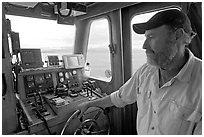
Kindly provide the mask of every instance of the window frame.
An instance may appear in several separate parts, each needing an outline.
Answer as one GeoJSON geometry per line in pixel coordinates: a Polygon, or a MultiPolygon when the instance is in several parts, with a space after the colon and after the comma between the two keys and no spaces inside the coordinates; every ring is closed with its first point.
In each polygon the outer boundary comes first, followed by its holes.
{"type": "Polygon", "coordinates": [[[109,80],[107,80],[103,79],[107,77],[99,78],[94,76],[90,76],[90,78],[91,78],[107,82],[111,82],[113,77],[112,70],[113,66],[112,68],[112,57],[110,52],[109,45],[111,44],[111,40],[112,36],[111,37],[112,32],[111,31],[111,27],[110,18],[106,15],[99,15],[101,16],[94,17],[90,19],[89,20],[89,29],[90,27],[89,34],[87,44],[87,52],[85,54],[85,62],[87,62],[87,57],[89,48],[90,34],[91,30],[91,26],[93,22],[102,19],[100,20],[105,19],[106,19],[108,23],[108,32],[109,36],[108,40],[109,39],[108,43],[109,43],[107,46],[109,53],[109,60],[110,66],[111,76],[109,80]]]}

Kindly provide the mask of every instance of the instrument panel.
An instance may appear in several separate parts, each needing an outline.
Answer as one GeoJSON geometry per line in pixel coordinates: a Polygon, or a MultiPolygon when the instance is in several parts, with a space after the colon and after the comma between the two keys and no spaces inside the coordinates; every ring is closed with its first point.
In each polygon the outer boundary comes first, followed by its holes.
{"type": "Polygon", "coordinates": [[[77,70],[68,70],[64,71],[61,71],[57,73],[57,74],[58,83],[65,84],[70,90],[70,88],[79,87],[80,85],[80,77],[78,77],[78,73],[77,70]]]}
{"type": "Polygon", "coordinates": [[[53,80],[52,77],[52,73],[41,73],[39,74],[25,75],[24,77],[24,81],[25,91],[26,97],[34,96],[32,95],[36,92],[47,93],[52,92],[52,90],[54,90],[53,80]]]}
{"type": "Polygon", "coordinates": [[[81,90],[82,86],[83,74],[82,68],[68,69],[60,68],[56,68],[54,69],[50,69],[34,70],[20,73],[18,77],[19,81],[19,87],[20,95],[23,100],[29,97],[32,97],[34,93],[40,92],[41,94],[54,93],[56,92],[56,89],[58,85],[65,85],[69,90],[76,91],[76,92],[80,90],[81,90]]]}

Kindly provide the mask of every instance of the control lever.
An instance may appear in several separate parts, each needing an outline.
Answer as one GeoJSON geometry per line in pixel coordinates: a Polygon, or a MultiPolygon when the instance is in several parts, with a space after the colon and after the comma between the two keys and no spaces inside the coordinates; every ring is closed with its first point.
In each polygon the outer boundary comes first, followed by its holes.
{"type": "Polygon", "coordinates": [[[43,101],[42,97],[41,92],[37,92],[39,96],[40,104],[43,106],[41,107],[45,107],[43,105],[43,101]]]}
{"type": "Polygon", "coordinates": [[[93,100],[93,90],[95,90],[95,85],[94,87],[93,81],[90,81],[89,79],[88,84],[88,88],[90,91],[90,93],[89,100],[93,100]]]}
{"type": "Polygon", "coordinates": [[[34,93],[34,103],[35,101],[34,105],[31,106],[33,106],[42,113],[47,111],[44,106],[43,104],[43,100],[40,92],[38,92],[36,93],[34,93]],[[39,98],[39,102],[38,103],[38,99],[37,95],[38,93],[39,98]]]}
{"type": "Polygon", "coordinates": [[[88,82],[92,89],[95,90],[96,88],[94,83],[96,82],[94,81],[89,80],[88,82]]]}
{"type": "Polygon", "coordinates": [[[91,100],[93,99],[93,90],[97,89],[96,88],[94,85],[94,81],[88,81],[83,83],[83,88],[86,93],[87,91],[87,98],[88,96],[90,101],[91,100]],[[90,94],[89,92],[90,90],[90,94]]]}
{"type": "Polygon", "coordinates": [[[88,86],[87,87],[88,82],[83,82],[83,84],[82,89],[87,93],[87,97],[89,97],[89,93],[87,88],[88,86]]]}
{"type": "Polygon", "coordinates": [[[44,122],[45,126],[47,129],[49,134],[51,135],[52,134],[47,123],[47,121],[36,108],[31,109],[36,113],[37,117],[44,122]]]}
{"type": "Polygon", "coordinates": [[[35,105],[32,106],[35,106],[37,108],[38,108],[37,97],[36,93],[32,94],[34,95],[34,101],[35,105]]]}
{"type": "Polygon", "coordinates": [[[43,99],[41,93],[42,92],[37,92],[39,97],[40,103],[40,112],[43,113],[41,112],[46,112],[47,111],[44,106],[43,103],[43,99]]]}

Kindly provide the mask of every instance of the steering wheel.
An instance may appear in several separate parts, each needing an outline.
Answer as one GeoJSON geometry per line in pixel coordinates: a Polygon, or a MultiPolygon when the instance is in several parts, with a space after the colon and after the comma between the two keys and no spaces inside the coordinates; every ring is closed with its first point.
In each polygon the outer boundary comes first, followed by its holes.
{"type": "MultiPolygon", "coordinates": [[[[93,118],[84,119],[84,121],[82,117],[81,122],[81,123],[79,127],[75,130],[74,135],[109,135],[110,131],[110,119],[108,115],[107,110],[100,107],[95,107],[100,109],[96,111],[98,111],[93,118]],[[107,122],[105,126],[105,129],[99,129],[101,128],[100,124],[97,120],[101,115],[103,113],[107,120],[107,122]]],[[[73,120],[80,112],[80,110],[76,110],[68,119],[65,124],[61,133],[61,135],[63,135],[65,130],[72,119],[73,120]]]]}

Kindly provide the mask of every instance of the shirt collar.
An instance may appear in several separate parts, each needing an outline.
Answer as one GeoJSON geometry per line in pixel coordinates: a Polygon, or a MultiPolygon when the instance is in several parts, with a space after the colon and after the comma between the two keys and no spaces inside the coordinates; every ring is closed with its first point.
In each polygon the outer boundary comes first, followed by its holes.
{"type": "Polygon", "coordinates": [[[174,78],[176,78],[180,80],[180,81],[187,82],[190,80],[191,76],[191,74],[193,67],[194,58],[195,58],[192,52],[187,48],[186,48],[185,52],[188,54],[189,58],[185,65],[183,67],[179,72],[174,78]]]}

